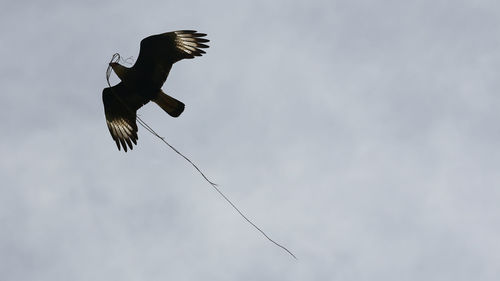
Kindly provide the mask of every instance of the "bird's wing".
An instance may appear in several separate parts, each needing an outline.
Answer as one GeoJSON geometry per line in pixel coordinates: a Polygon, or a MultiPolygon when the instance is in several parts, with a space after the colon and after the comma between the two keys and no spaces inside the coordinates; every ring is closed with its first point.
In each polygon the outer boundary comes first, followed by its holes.
{"type": "Polygon", "coordinates": [[[133,149],[132,143],[137,144],[138,137],[137,134],[138,128],[136,122],[136,113],[139,108],[148,102],[148,100],[138,95],[131,92],[122,82],[112,87],[105,88],[102,95],[106,120],[109,131],[119,150],[122,148],[127,152],[127,144],[130,149],[133,149]]]}
{"type": "Polygon", "coordinates": [[[172,64],[180,60],[193,58],[196,56],[200,56],[206,52],[202,48],[209,48],[206,44],[210,40],[203,38],[207,35],[191,30],[182,30],[180,31],[169,32],[150,36],[142,40],[140,46],[140,52],[136,62],[133,67],[137,71],[150,79],[154,80],[153,82],[161,87],[165,81],[171,68],[172,64]]]}

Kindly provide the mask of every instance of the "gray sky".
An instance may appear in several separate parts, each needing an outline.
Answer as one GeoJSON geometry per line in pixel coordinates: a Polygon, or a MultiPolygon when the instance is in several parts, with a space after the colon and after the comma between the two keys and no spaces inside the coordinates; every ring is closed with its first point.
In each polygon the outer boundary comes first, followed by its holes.
{"type": "Polygon", "coordinates": [[[108,280],[438,280],[497,280],[500,275],[500,172],[500,99],[498,91],[500,87],[500,5],[498,1],[193,1],[172,4],[167,1],[146,2],[56,1],[4,1],[0,11],[1,91],[0,186],[0,279],[9,281],[108,280]],[[211,43],[206,56],[176,63],[163,89],[186,104],[185,113],[175,120],[151,103],[138,112],[151,126],[201,167],[242,210],[272,237],[290,248],[300,259],[295,261],[244,222],[185,161],[140,127],[138,146],[130,153],[118,152],[105,124],[101,98],[107,63],[114,52],[137,58],[140,40],[149,35],[179,29],[194,29],[207,33],[211,43]]]}

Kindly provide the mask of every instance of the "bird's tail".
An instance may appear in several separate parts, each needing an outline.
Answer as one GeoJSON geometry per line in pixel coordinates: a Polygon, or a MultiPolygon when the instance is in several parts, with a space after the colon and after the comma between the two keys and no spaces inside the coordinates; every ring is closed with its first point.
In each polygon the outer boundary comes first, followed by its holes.
{"type": "Polygon", "coordinates": [[[185,107],[184,103],[183,103],[172,97],[166,94],[162,91],[160,91],[155,99],[151,100],[153,101],[172,117],[177,117],[183,112],[185,107]]]}

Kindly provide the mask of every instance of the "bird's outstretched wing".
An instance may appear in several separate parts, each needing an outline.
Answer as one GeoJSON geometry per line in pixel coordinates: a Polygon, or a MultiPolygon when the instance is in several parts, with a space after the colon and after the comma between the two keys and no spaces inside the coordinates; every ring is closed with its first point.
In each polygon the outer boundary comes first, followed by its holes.
{"type": "Polygon", "coordinates": [[[136,62],[133,67],[136,71],[151,80],[156,86],[161,87],[165,81],[172,66],[176,62],[183,59],[188,59],[200,56],[206,52],[202,48],[209,48],[205,43],[210,41],[205,38],[206,34],[191,30],[183,30],[164,33],[147,37],[142,40],[140,46],[140,52],[136,62]]]}
{"type": "Polygon", "coordinates": [[[139,108],[148,102],[148,100],[131,92],[122,82],[112,87],[105,88],[102,95],[106,120],[109,131],[119,150],[122,148],[127,152],[127,144],[130,149],[134,149],[132,143],[137,144],[138,137],[137,134],[138,128],[136,122],[136,113],[139,108]]]}

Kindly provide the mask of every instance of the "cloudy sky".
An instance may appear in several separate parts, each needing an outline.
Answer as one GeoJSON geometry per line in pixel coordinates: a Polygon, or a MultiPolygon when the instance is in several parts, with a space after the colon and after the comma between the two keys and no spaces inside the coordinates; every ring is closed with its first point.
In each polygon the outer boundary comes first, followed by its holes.
{"type": "Polygon", "coordinates": [[[12,281],[105,280],[262,280],[497,280],[500,275],[500,92],[500,5],[498,1],[377,1],[359,0],[261,1],[122,1],[5,1],[0,11],[1,59],[0,218],[0,279],[12,281]],[[101,99],[106,67],[113,53],[137,57],[140,40],[148,35],[180,29],[195,29],[206,33],[211,41],[206,56],[176,63],[163,89],[187,105],[182,116],[174,120],[152,103],[138,112],[160,134],[199,165],[243,211],[270,235],[295,253],[297,261],[267,241],[231,209],[189,164],[140,127],[138,146],[129,154],[118,151],[106,128],[101,99]]]}

